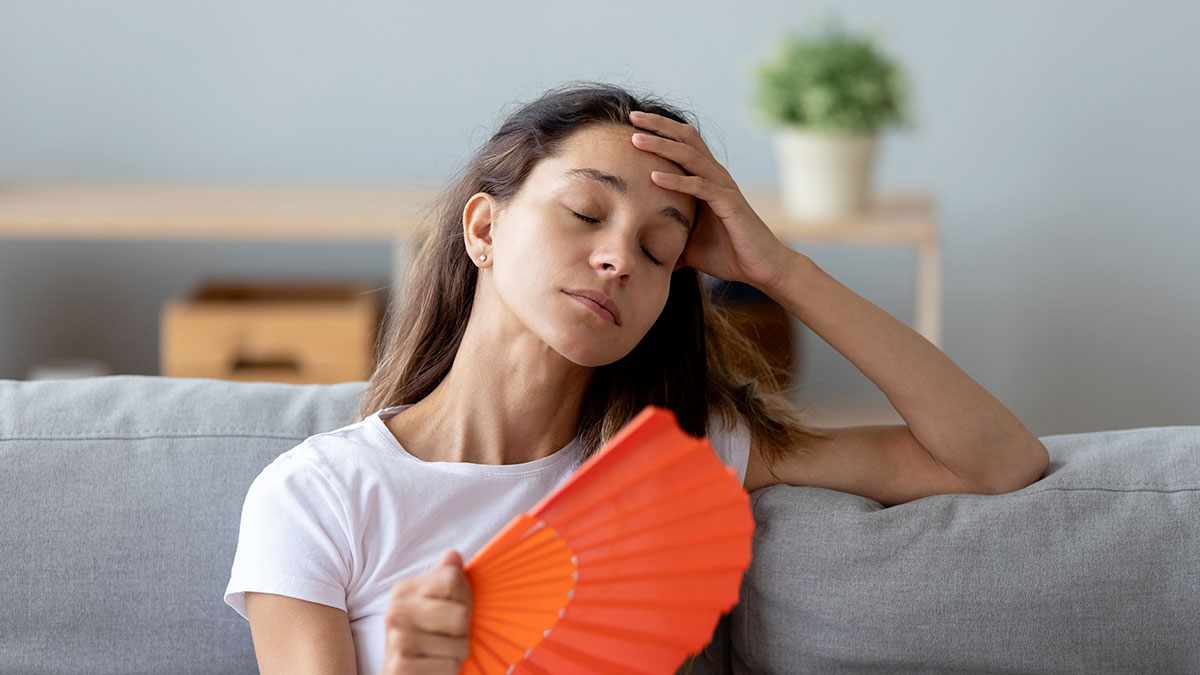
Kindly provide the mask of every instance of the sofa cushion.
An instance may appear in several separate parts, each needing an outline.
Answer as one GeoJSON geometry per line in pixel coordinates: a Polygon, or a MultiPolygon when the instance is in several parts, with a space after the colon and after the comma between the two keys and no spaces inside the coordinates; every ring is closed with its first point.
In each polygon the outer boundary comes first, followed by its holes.
{"type": "MultiPolygon", "coordinates": [[[[352,423],[367,382],[326,385],[299,385],[148,376],[114,376],[71,380],[26,382],[0,379],[0,515],[4,524],[0,547],[0,633],[0,673],[254,673],[257,666],[248,624],[222,601],[237,541],[241,510],[250,483],[275,457],[312,435],[352,423]]],[[[728,615],[713,634],[717,638],[689,675],[721,675],[728,672],[728,615]]]]}
{"type": "Polygon", "coordinates": [[[0,504],[4,525],[0,545],[0,673],[246,673],[257,672],[248,623],[225,605],[222,599],[236,545],[241,509],[249,484],[272,459],[311,435],[347,424],[355,412],[366,382],[331,385],[297,385],[138,376],[117,376],[64,381],[0,381],[0,504]]]}
{"type": "MultiPolygon", "coordinates": [[[[754,492],[755,554],[733,613],[721,621],[709,651],[714,660],[699,659],[691,675],[737,672],[1200,672],[1200,657],[1193,642],[1200,610],[1196,495],[1200,487],[1200,427],[1172,427],[1044,437],[1053,461],[1045,479],[1007,495],[939,495],[887,508],[863,497],[817,488],[778,486],[754,492]]],[[[250,483],[272,459],[309,436],[351,423],[366,382],[304,385],[130,376],[61,381],[0,381],[0,503],[4,525],[0,551],[0,673],[248,673],[257,670],[247,624],[221,601],[237,539],[241,506],[250,483]]]]}
{"type": "Polygon", "coordinates": [[[753,559],[731,620],[732,671],[749,673],[1200,672],[1200,462],[1200,426],[1148,428],[1042,437],[1052,459],[1045,478],[1021,490],[1003,495],[936,495],[885,508],[875,501],[847,493],[811,487],[771,486],[751,495],[756,521],[753,559]]]}

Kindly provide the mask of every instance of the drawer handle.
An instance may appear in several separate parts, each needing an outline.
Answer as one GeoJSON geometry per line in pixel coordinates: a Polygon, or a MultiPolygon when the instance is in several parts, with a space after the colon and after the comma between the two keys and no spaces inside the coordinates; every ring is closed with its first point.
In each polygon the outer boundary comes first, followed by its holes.
{"type": "Polygon", "coordinates": [[[284,370],[300,372],[300,364],[295,358],[281,357],[268,357],[270,358],[255,359],[239,358],[233,363],[233,372],[240,372],[264,370],[271,370],[273,371],[284,370]]]}

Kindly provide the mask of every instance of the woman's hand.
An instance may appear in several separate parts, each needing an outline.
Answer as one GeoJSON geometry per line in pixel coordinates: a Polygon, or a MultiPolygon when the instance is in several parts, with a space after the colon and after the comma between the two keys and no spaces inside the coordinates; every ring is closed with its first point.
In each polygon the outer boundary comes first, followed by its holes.
{"type": "Polygon", "coordinates": [[[473,597],[470,583],[462,569],[462,558],[456,551],[447,551],[437,567],[424,575],[398,581],[393,587],[391,600],[386,616],[386,648],[384,664],[380,675],[436,674],[457,675],[469,654],[469,631],[473,609],[473,597]]]}
{"type": "Polygon", "coordinates": [[[633,111],[629,117],[633,125],[660,135],[634,134],[632,141],[637,148],[654,153],[683,167],[690,175],[652,171],[651,179],[656,185],[697,197],[699,201],[695,227],[675,268],[690,266],[718,278],[752,284],[764,292],[773,287],[788,265],[792,250],[782,244],[750,206],[731,176],[715,159],[694,127],[656,114],[633,111]]]}

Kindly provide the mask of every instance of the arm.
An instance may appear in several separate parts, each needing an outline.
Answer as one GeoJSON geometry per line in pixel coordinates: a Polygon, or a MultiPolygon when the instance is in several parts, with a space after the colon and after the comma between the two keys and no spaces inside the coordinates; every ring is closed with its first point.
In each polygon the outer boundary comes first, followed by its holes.
{"type": "MultiPolygon", "coordinates": [[[[931,343],[893,317],[833,279],[807,257],[784,246],[751,207],[728,171],[718,163],[694,126],[654,114],[631,112],[631,124],[656,132],[632,136],[634,146],[677,163],[685,173],[651,171],[650,178],[655,184],[699,199],[694,228],[675,266],[691,266],[718,278],[752,284],[778,302],[841,353],[882,390],[908,425],[888,432],[844,431],[836,452],[856,455],[858,459],[841,463],[840,472],[875,467],[875,486],[897,485],[907,479],[941,490],[971,486],[971,491],[1002,492],[1021,488],[1040,478],[1048,465],[1048,453],[1038,439],[1008,410],[931,343]],[[906,473],[879,477],[881,465],[906,473]]],[[[826,453],[822,449],[799,449],[789,455],[798,463],[826,453]]],[[[855,481],[856,477],[829,473],[839,462],[825,461],[824,479],[855,481]]],[[[797,480],[805,479],[807,467],[791,467],[797,480]]]]}
{"type": "Polygon", "coordinates": [[[357,656],[346,612],[337,608],[279,595],[247,592],[244,596],[260,673],[267,674],[334,673],[353,675],[357,673],[357,656]]]}
{"type": "Polygon", "coordinates": [[[747,492],[777,484],[819,487],[860,495],[876,501],[886,507],[937,494],[992,493],[998,492],[967,480],[943,466],[916,439],[905,424],[816,429],[830,436],[832,440],[817,439],[812,445],[786,455],[768,468],[759,448],[751,446],[744,486],[747,492]]]}
{"type": "MultiPolygon", "coordinates": [[[[988,494],[1022,489],[1042,476],[1050,461],[1045,447],[1016,416],[921,335],[837,281],[806,256],[789,249],[777,275],[761,289],[842,354],[881,389],[908,425],[890,428],[868,427],[831,431],[842,434],[838,452],[877,457],[879,470],[908,470],[904,478],[914,485],[922,484],[920,473],[928,472],[931,477],[924,481],[931,489],[973,486],[988,494]]],[[[869,469],[849,456],[841,463],[856,466],[856,471],[869,469]]],[[[825,459],[824,464],[831,467],[839,460],[825,459]]]]}

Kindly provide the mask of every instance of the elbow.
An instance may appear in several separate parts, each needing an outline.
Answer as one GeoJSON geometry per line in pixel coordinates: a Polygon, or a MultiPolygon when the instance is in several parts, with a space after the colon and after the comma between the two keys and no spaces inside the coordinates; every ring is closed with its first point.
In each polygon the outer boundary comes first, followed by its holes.
{"type": "Polygon", "coordinates": [[[1043,478],[1049,468],[1050,459],[1048,451],[1043,443],[1035,437],[1034,442],[1034,464],[1036,473],[1034,474],[1030,484],[1043,478]]]}
{"type": "Polygon", "coordinates": [[[1038,438],[1034,437],[1031,444],[1031,448],[1029,452],[1029,467],[1026,474],[1021,477],[1019,481],[1019,486],[1015,489],[1021,489],[1030,485],[1042,479],[1049,467],[1049,454],[1047,448],[1038,438]]]}
{"type": "Polygon", "coordinates": [[[1049,454],[1043,443],[1038,438],[1033,437],[1031,442],[1026,443],[1026,450],[1016,457],[1001,471],[994,473],[994,480],[990,482],[988,493],[993,494],[1002,494],[1017,491],[1029,486],[1043,478],[1049,467],[1049,454]]]}

